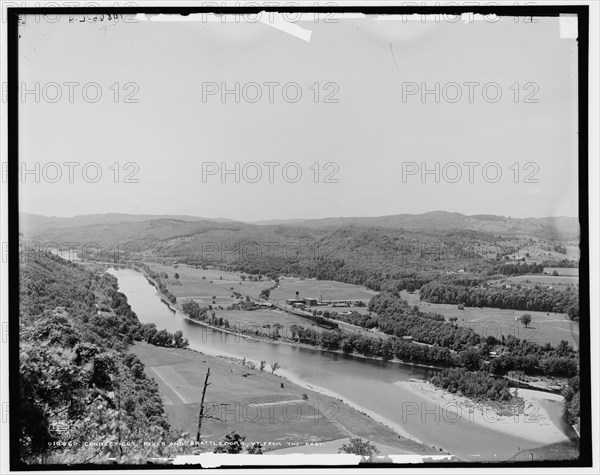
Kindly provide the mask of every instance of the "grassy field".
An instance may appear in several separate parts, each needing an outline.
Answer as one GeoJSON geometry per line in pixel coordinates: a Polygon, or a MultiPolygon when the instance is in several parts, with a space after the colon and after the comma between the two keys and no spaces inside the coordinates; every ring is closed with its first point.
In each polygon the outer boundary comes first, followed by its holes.
{"type": "Polygon", "coordinates": [[[216,316],[229,320],[231,326],[239,325],[243,328],[255,326],[267,334],[270,334],[270,329],[262,327],[265,325],[272,325],[277,322],[287,328],[294,324],[308,328],[313,327],[318,328],[316,324],[307,319],[302,318],[288,313],[278,309],[273,310],[256,310],[252,311],[230,310],[216,311],[216,316]]]}
{"type": "MultiPolygon", "coordinates": [[[[202,441],[212,450],[212,445],[222,441],[225,435],[232,430],[247,436],[246,442],[262,442],[264,451],[286,448],[298,444],[299,452],[306,443],[321,443],[341,440],[350,437],[360,437],[388,447],[389,453],[404,454],[408,453],[429,454],[438,453],[433,449],[401,437],[391,430],[336,399],[305,389],[271,373],[252,370],[232,360],[205,355],[189,350],[156,347],[145,343],[137,343],[131,350],[144,362],[146,374],[157,381],[171,427],[196,433],[203,384],[207,369],[211,370],[210,383],[206,395],[205,406],[211,415],[222,420],[206,419],[202,427],[202,441]]],[[[331,453],[336,453],[342,442],[330,444],[331,453]]]]}
{"type": "Polygon", "coordinates": [[[575,348],[579,348],[579,324],[568,319],[567,314],[512,310],[508,310],[485,307],[481,308],[467,307],[460,311],[456,305],[446,304],[434,304],[421,301],[417,292],[413,294],[403,291],[400,296],[411,305],[417,305],[422,311],[439,313],[445,316],[447,320],[451,317],[458,317],[457,324],[470,327],[477,333],[484,336],[492,335],[499,339],[503,333],[506,337],[510,334],[519,338],[543,344],[548,342],[555,346],[562,340],[566,340],[575,348]],[[529,313],[532,317],[532,322],[527,329],[519,321],[515,322],[515,316],[519,317],[524,313],[529,313]]]}
{"type": "Polygon", "coordinates": [[[267,279],[258,282],[240,279],[241,273],[234,273],[213,269],[202,270],[181,264],[176,267],[151,263],[150,267],[155,272],[166,272],[168,276],[167,289],[179,299],[183,300],[188,299],[197,301],[201,305],[206,306],[213,303],[213,296],[216,305],[228,306],[237,301],[232,295],[235,290],[244,296],[248,295],[254,299],[258,298],[261,291],[272,286],[273,282],[267,279]],[[179,273],[179,279],[174,278],[175,273],[179,273]]]}
{"type": "Polygon", "coordinates": [[[521,286],[530,288],[537,285],[543,288],[550,286],[557,290],[564,290],[569,287],[573,286],[578,287],[579,283],[579,279],[578,275],[561,275],[557,276],[547,275],[521,275],[517,276],[512,276],[497,282],[500,283],[513,284],[520,284],[521,286]]]}
{"type": "Polygon", "coordinates": [[[578,442],[566,441],[536,448],[520,451],[507,462],[529,462],[574,460],[578,458],[579,454],[579,446],[578,442]]]}
{"type": "Polygon", "coordinates": [[[272,300],[278,301],[282,301],[289,298],[295,298],[295,292],[299,290],[301,298],[306,297],[313,297],[318,299],[321,294],[324,300],[367,300],[378,293],[361,286],[333,281],[311,279],[287,278],[281,279],[279,288],[273,290],[270,296],[272,300]]]}
{"type": "MultiPolygon", "coordinates": [[[[529,262],[541,262],[550,259],[561,260],[565,259],[577,261],[580,259],[580,250],[578,246],[565,246],[566,250],[566,254],[559,253],[557,252],[544,250],[534,245],[534,251],[527,260],[529,262]]],[[[519,254],[520,256],[524,255],[524,252],[531,251],[531,249],[525,249],[519,254]]]]}
{"type": "MultiPolygon", "coordinates": [[[[291,338],[292,334],[290,329],[291,325],[297,325],[307,328],[311,328],[319,332],[325,331],[313,322],[277,309],[275,310],[256,310],[252,311],[230,310],[216,310],[216,316],[229,320],[231,327],[236,328],[239,324],[239,328],[247,329],[253,331],[257,329],[267,336],[271,336],[273,331],[272,328],[262,326],[267,325],[280,324],[284,327],[279,329],[279,334],[285,337],[291,338]]],[[[356,333],[373,338],[387,339],[390,336],[377,332],[371,332],[357,326],[336,320],[340,329],[347,333],[356,333]]]]}

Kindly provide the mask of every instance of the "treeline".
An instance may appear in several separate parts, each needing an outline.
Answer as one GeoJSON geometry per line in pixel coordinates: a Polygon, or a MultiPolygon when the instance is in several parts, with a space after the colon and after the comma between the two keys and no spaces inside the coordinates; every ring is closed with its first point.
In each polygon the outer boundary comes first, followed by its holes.
{"type": "Polygon", "coordinates": [[[210,325],[220,327],[227,329],[231,326],[228,320],[221,317],[216,317],[216,313],[212,309],[210,317],[208,314],[208,309],[200,306],[196,301],[188,300],[182,304],[182,311],[191,318],[198,321],[204,322],[210,325]]]}
{"type": "Polygon", "coordinates": [[[569,288],[562,290],[534,288],[515,288],[509,289],[498,287],[479,288],[467,287],[432,282],[423,286],[420,290],[420,299],[431,303],[462,304],[469,307],[489,307],[507,309],[565,313],[573,320],[579,320],[579,299],[578,292],[569,288]]]}
{"type": "Polygon", "coordinates": [[[392,337],[385,339],[362,335],[358,333],[347,333],[339,331],[320,331],[310,328],[294,325],[290,326],[290,341],[316,346],[332,351],[340,350],[348,354],[356,353],[364,356],[381,358],[387,360],[397,359],[407,362],[431,365],[442,366],[453,364],[454,360],[450,350],[436,345],[431,347],[392,337]]]}
{"type": "Polygon", "coordinates": [[[185,300],[182,305],[182,311],[186,314],[191,318],[197,320],[205,320],[207,317],[207,309],[199,305],[196,301],[190,300],[185,300]]]}
{"type": "MultiPolygon", "coordinates": [[[[148,343],[158,346],[181,348],[187,348],[189,345],[188,339],[183,338],[183,333],[180,329],[173,334],[164,329],[158,330],[154,323],[147,323],[143,324],[138,320],[137,316],[130,306],[125,295],[117,290],[118,286],[117,279],[107,273],[103,278],[112,282],[112,287],[107,290],[107,295],[112,296],[111,307],[117,316],[125,317],[125,321],[121,325],[121,330],[129,343],[144,340],[148,343]]],[[[106,328],[116,323],[114,317],[102,315],[97,315],[92,317],[100,328],[106,328]]]]}
{"type": "Polygon", "coordinates": [[[371,298],[368,306],[368,310],[377,314],[377,328],[384,333],[398,337],[410,337],[414,340],[424,343],[437,345],[459,351],[480,343],[480,337],[470,328],[460,327],[430,318],[416,308],[412,308],[401,298],[393,294],[385,292],[371,298]]]}
{"type": "Polygon", "coordinates": [[[550,245],[541,245],[540,248],[541,250],[550,251],[551,251],[562,254],[566,254],[567,250],[565,246],[561,244],[552,244],[550,245]]]}
{"type": "Polygon", "coordinates": [[[510,391],[510,386],[507,380],[493,377],[487,372],[483,371],[470,372],[464,368],[448,368],[433,376],[428,380],[433,384],[451,393],[458,393],[476,401],[483,400],[488,400],[501,402],[510,401],[514,398],[510,391]]]}
{"type": "Polygon", "coordinates": [[[497,269],[497,273],[507,276],[529,274],[539,274],[543,273],[544,265],[537,263],[533,263],[529,264],[523,263],[519,264],[515,263],[509,264],[503,264],[497,269]]]}
{"type": "MultiPolygon", "coordinates": [[[[22,261],[20,268],[20,286],[19,401],[10,401],[19,407],[13,422],[19,425],[19,440],[14,442],[19,448],[21,461],[28,464],[127,463],[146,463],[149,458],[172,456],[180,450],[177,446],[169,447],[169,443],[183,441],[183,435],[170,430],[156,383],[146,376],[142,362],[127,350],[132,341],[144,338],[149,327],[141,324],[116,286],[116,279],[110,275],[97,273],[48,253],[37,253],[22,261]],[[148,441],[158,442],[159,446],[145,446],[148,441]],[[87,445],[91,441],[98,445],[87,445]]],[[[177,339],[173,335],[162,333],[163,343],[177,339]]]]}
{"type": "MultiPolygon", "coordinates": [[[[140,270],[146,273],[150,278],[156,282],[158,286],[158,290],[173,304],[177,302],[176,296],[169,291],[166,286],[164,279],[167,275],[166,273],[159,273],[154,271],[147,265],[143,263],[137,262],[135,267],[140,270]]],[[[151,281],[148,281],[153,285],[155,284],[151,281]]]]}
{"type": "Polygon", "coordinates": [[[579,268],[579,262],[574,260],[568,259],[557,260],[555,259],[551,259],[547,260],[544,260],[542,263],[544,267],[548,267],[569,268],[579,268]]]}
{"type": "MultiPolygon", "coordinates": [[[[400,339],[404,344],[406,339],[430,345],[412,345],[420,347],[419,361],[436,365],[445,364],[462,367],[472,371],[484,370],[497,375],[503,375],[511,371],[522,371],[527,374],[566,377],[574,377],[578,372],[578,361],[579,355],[564,339],[556,348],[549,344],[541,345],[509,335],[500,339],[490,336],[484,339],[470,328],[460,327],[455,324],[435,321],[396,295],[388,293],[382,293],[373,297],[369,303],[369,310],[378,315],[361,315],[355,312],[348,315],[337,314],[335,318],[369,329],[375,328],[384,333],[400,339]],[[439,349],[452,350],[445,353],[441,359],[439,349]]],[[[409,354],[414,353],[411,347],[409,354]]]]}

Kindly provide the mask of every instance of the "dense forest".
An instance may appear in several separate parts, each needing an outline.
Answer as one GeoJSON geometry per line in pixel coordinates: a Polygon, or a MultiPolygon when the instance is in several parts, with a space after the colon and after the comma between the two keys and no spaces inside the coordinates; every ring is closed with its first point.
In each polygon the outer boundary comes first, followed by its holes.
{"type": "Polygon", "coordinates": [[[95,272],[47,253],[37,253],[22,261],[20,272],[20,398],[18,412],[21,431],[19,442],[22,460],[26,463],[105,463],[117,461],[123,463],[145,463],[148,459],[176,453],[176,446],[169,447],[169,442],[184,441],[186,436],[171,430],[166,419],[156,383],[145,375],[144,366],[136,356],[127,351],[133,341],[144,339],[151,343],[166,346],[187,346],[187,341],[179,334],[174,335],[149,325],[142,325],[128,304],[125,296],[118,292],[116,279],[108,274],[95,272]],[[166,446],[151,446],[152,442],[166,442],[166,446]]]}

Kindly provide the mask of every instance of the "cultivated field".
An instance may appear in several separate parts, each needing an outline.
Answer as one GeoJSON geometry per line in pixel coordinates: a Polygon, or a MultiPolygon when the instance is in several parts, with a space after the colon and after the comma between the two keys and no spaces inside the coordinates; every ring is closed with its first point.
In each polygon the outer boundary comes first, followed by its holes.
{"type": "Polygon", "coordinates": [[[272,331],[268,328],[263,328],[263,325],[271,325],[278,323],[287,328],[294,324],[308,328],[313,326],[318,329],[316,324],[307,319],[299,317],[278,309],[273,310],[256,310],[252,311],[232,310],[217,310],[215,313],[217,317],[222,317],[229,320],[231,326],[239,325],[243,328],[257,328],[261,331],[269,335],[272,331]]]}
{"type": "Polygon", "coordinates": [[[288,278],[282,278],[278,288],[271,291],[270,298],[276,301],[282,301],[288,298],[295,298],[295,292],[299,290],[301,298],[310,297],[319,298],[321,294],[324,301],[331,300],[368,300],[378,292],[367,289],[366,287],[334,281],[310,279],[288,278]]]}
{"type": "Polygon", "coordinates": [[[417,305],[423,312],[434,312],[444,315],[447,321],[450,317],[458,317],[457,324],[470,327],[477,333],[483,336],[493,336],[500,339],[502,335],[511,335],[541,344],[548,342],[555,346],[562,340],[566,340],[575,348],[579,348],[579,324],[570,320],[565,314],[515,310],[508,310],[485,307],[481,308],[467,307],[460,311],[455,304],[434,304],[421,301],[417,292],[410,294],[403,290],[400,296],[411,305],[417,305]],[[527,329],[519,322],[514,320],[525,313],[529,313],[532,317],[532,322],[527,329]]]}
{"type": "Polygon", "coordinates": [[[197,301],[201,305],[209,305],[213,303],[213,296],[216,305],[228,306],[239,300],[231,297],[234,291],[239,292],[245,298],[246,294],[253,299],[257,299],[261,291],[272,286],[273,282],[265,278],[261,281],[241,280],[242,273],[233,273],[216,269],[203,270],[180,264],[176,267],[151,263],[150,267],[156,273],[167,272],[168,278],[167,289],[175,295],[178,300],[188,299],[197,301]],[[179,274],[179,279],[174,278],[175,273],[179,274]]]}
{"type": "Polygon", "coordinates": [[[437,453],[432,449],[401,437],[391,430],[335,399],[303,388],[267,371],[252,370],[232,360],[205,355],[189,350],[156,347],[143,343],[137,343],[131,350],[144,362],[146,374],[157,381],[171,427],[196,434],[202,389],[207,370],[211,368],[210,385],[206,392],[205,406],[211,415],[222,420],[206,419],[202,427],[202,440],[210,451],[232,430],[247,436],[246,442],[262,442],[264,451],[286,448],[293,444],[301,447],[307,443],[321,443],[339,440],[340,444],[331,444],[331,453],[335,453],[347,437],[360,437],[388,447],[389,453],[411,453],[430,454],[437,453]]]}

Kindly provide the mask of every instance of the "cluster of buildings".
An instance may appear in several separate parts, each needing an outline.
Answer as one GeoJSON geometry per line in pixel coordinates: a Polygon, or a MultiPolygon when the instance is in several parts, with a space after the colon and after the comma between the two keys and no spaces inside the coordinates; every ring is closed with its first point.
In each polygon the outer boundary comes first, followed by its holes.
{"type": "MultiPolygon", "coordinates": [[[[296,291],[296,298],[286,299],[286,305],[290,306],[294,308],[298,308],[313,307],[322,304],[322,302],[316,298],[312,297],[300,298],[299,291],[296,291]]],[[[322,301],[322,296],[321,299],[322,301]]]]}

